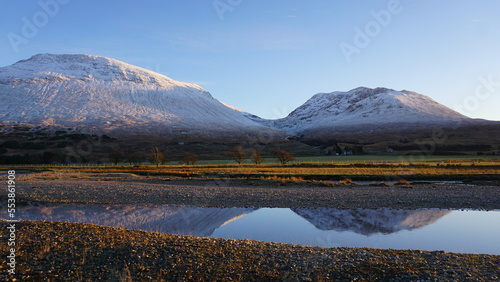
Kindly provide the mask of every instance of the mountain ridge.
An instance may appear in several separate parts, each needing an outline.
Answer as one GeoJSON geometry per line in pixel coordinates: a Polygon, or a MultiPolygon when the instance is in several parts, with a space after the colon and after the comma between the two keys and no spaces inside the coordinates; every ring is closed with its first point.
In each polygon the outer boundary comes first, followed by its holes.
{"type": "Polygon", "coordinates": [[[4,124],[22,124],[61,127],[74,127],[83,131],[100,130],[117,134],[124,133],[141,133],[165,135],[177,135],[196,134],[203,136],[245,135],[250,134],[256,135],[260,132],[267,132],[271,135],[284,135],[282,133],[245,118],[236,110],[212,97],[210,93],[196,84],[177,81],[163,75],[110,58],[88,55],[70,55],[38,54],[26,60],[22,60],[10,66],[0,68],[0,96],[7,102],[0,106],[0,120],[4,124]]]}
{"type": "Polygon", "coordinates": [[[351,90],[316,94],[284,118],[274,120],[264,119],[231,106],[216,99],[207,91],[196,84],[177,81],[163,75],[110,58],[80,54],[38,54],[9,66],[0,68],[0,97],[7,102],[0,105],[0,122],[7,125],[20,124],[50,127],[71,127],[81,131],[96,131],[115,134],[141,134],[185,138],[196,136],[201,140],[225,138],[232,135],[233,140],[258,136],[271,140],[295,138],[335,138],[345,133],[357,133],[370,134],[389,131],[426,130],[430,128],[481,124],[489,121],[469,118],[421,94],[405,90],[398,91],[381,87],[375,88],[359,87],[351,90]]]}
{"type": "Polygon", "coordinates": [[[392,89],[380,87],[376,88],[359,87],[346,92],[338,91],[327,93],[319,93],[314,95],[303,104],[290,113],[287,117],[275,120],[267,120],[251,115],[247,115],[252,119],[266,125],[298,134],[308,131],[318,129],[345,130],[351,127],[365,127],[370,125],[409,124],[429,124],[438,126],[461,122],[470,122],[475,120],[461,114],[438,103],[427,96],[414,92],[405,90],[397,91],[392,89]]]}

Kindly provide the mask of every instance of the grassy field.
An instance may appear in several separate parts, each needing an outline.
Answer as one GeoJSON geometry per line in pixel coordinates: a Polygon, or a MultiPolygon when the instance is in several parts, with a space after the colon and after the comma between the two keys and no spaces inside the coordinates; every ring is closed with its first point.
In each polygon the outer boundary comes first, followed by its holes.
{"type": "Polygon", "coordinates": [[[479,158],[472,156],[427,156],[414,161],[408,161],[405,157],[393,156],[328,156],[320,157],[300,158],[286,165],[277,165],[274,159],[259,165],[245,163],[238,165],[233,161],[227,160],[200,162],[195,165],[180,165],[176,162],[157,167],[153,165],[118,165],[88,166],[84,165],[72,166],[15,166],[11,168],[39,171],[48,170],[93,173],[133,173],[141,175],[159,175],[194,178],[205,178],[222,177],[252,179],[265,179],[271,177],[297,177],[308,180],[315,179],[326,180],[342,179],[348,177],[360,180],[370,179],[377,180],[387,179],[388,176],[410,179],[463,180],[500,180],[500,158],[496,156],[483,156],[479,158]]]}
{"type": "MultiPolygon", "coordinates": [[[[466,165],[471,163],[482,164],[500,164],[500,156],[490,155],[484,155],[480,156],[472,155],[452,155],[448,156],[432,155],[392,155],[386,154],[384,155],[359,155],[337,156],[318,156],[296,157],[296,160],[289,163],[293,165],[310,164],[322,165],[339,164],[424,164],[441,163],[447,164],[449,163],[466,165]]],[[[201,160],[197,161],[196,165],[236,165],[235,161],[231,159],[216,159],[214,160],[201,160]]],[[[81,167],[98,166],[108,166],[112,164],[82,164],[58,165],[59,166],[81,167]]],[[[278,165],[277,159],[267,157],[262,164],[267,165],[278,165]]],[[[175,161],[171,161],[164,164],[168,166],[178,166],[179,162],[175,161]]],[[[26,165],[0,165],[4,167],[29,167],[26,165]]],[[[242,164],[249,165],[253,164],[251,159],[245,159],[242,164]]],[[[29,165],[31,167],[43,167],[48,165],[29,165]]],[[[140,164],[143,165],[152,165],[148,161],[140,164]]],[[[121,163],[118,165],[125,166],[130,165],[127,163],[121,163]]]]}
{"type": "MultiPolygon", "coordinates": [[[[442,162],[447,163],[470,163],[468,162],[484,163],[488,162],[495,163],[500,163],[500,156],[492,156],[458,155],[446,156],[424,155],[415,156],[409,155],[404,156],[398,155],[351,155],[347,156],[318,156],[296,157],[295,161],[291,162],[292,164],[313,163],[321,165],[322,164],[341,164],[364,163],[416,163],[438,163],[442,162]]],[[[219,160],[202,160],[198,161],[197,165],[231,165],[235,164],[235,160],[221,159],[219,160]]],[[[263,163],[268,165],[277,164],[276,158],[266,158],[263,163]]],[[[251,160],[247,159],[242,164],[252,164],[251,160]]],[[[167,165],[174,165],[179,164],[176,162],[171,162],[167,165]]]]}

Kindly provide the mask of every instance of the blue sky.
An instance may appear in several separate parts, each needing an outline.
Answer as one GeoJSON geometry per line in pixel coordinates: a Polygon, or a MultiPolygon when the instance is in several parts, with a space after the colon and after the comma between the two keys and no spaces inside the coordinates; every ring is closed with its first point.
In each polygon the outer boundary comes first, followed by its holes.
{"type": "Polygon", "coordinates": [[[384,0],[357,1],[297,0],[180,0],[164,1],[58,0],[16,1],[0,0],[0,66],[5,66],[38,53],[82,53],[110,57],[159,72],[177,80],[197,83],[209,91],[215,98],[239,108],[266,118],[281,118],[317,93],[349,90],[361,86],[412,90],[427,95],[439,102],[472,117],[500,120],[500,16],[500,1],[384,0]]]}

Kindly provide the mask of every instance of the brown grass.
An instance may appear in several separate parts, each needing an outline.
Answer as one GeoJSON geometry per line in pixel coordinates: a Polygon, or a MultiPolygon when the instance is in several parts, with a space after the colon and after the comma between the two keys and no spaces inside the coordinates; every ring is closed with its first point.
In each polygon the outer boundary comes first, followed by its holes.
{"type": "Polygon", "coordinates": [[[153,165],[131,166],[59,167],[20,167],[16,169],[28,169],[42,171],[49,169],[57,173],[45,175],[46,180],[61,178],[57,172],[106,173],[132,173],[144,176],[156,176],[160,175],[182,177],[210,177],[215,176],[220,177],[266,179],[289,182],[299,182],[308,179],[338,179],[344,177],[383,176],[391,175],[399,178],[436,177],[446,178],[453,176],[466,176],[473,175],[479,177],[483,176],[493,178],[500,176],[500,163],[479,164],[472,162],[442,164],[436,163],[414,163],[410,164],[390,163],[368,163],[334,164],[323,163],[290,165],[286,166],[276,165],[253,165],[249,164],[237,165],[196,165],[192,166],[176,165],[167,165],[157,168],[153,165]]]}
{"type": "Polygon", "coordinates": [[[340,180],[338,183],[338,185],[355,185],[355,183],[352,179],[348,178],[347,178],[340,180]]]}
{"type": "Polygon", "coordinates": [[[374,181],[369,184],[371,186],[386,187],[390,187],[391,185],[384,182],[385,181],[380,182],[376,182],[374,181]]]}
{"type": "Polygon", "coordinates": [[[397,185],[404,185],[408,186],[406,185],[411,185],[411,183],[405,179],[400,179],[394,184],[397,185]]]}

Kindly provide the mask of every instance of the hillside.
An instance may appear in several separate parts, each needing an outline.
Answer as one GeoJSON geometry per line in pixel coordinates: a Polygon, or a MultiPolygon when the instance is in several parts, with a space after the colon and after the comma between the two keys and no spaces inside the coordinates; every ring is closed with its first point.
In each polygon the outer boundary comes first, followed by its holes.
{"type": "Polygon", "coordinates": [[[80,132],[92,133],[97,132],[109,133],[114,135],[147,134],[170,137],[183,135],[200,136],[204,138],[218,138],[232,136],[256,135],[266,131],[269,135],[280,133],[245,118],[236,110],[220,102],[198,85],[176,81],[163,75],[109,58],[86,55],[64,55],[40,54],[6,67],[0,68],[0,98],[4,101],[0,106],[0,124],[18,124],[45,127],[70,127],[80,132]]]}

